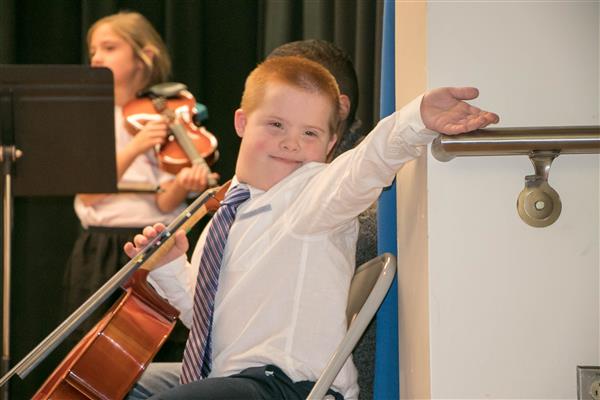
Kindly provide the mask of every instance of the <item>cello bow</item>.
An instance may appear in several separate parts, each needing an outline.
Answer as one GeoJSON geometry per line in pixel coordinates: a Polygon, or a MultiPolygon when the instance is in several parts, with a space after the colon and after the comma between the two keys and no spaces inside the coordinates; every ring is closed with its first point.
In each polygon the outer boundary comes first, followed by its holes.
{"type": "MultiPolygon", "coordinates": [[[[144,270],[151,270],[157,263],[174,245],[174,233],[180,229],[188,231],[204,216],[209,212],[214,212],[219,206],[229,186],[230,181],[221,186],[207,190],[194,201],[159,234],[152,240],[135,256],[89,298],[29,353],[0,379],[0,387],[6,384],[10,378],[16,374],[23,379],[42,361],[100,305],[107,300],[109,296],[126,283],[143,265],[144,270]]],[[[135,285],[136,276],[134,282],[129,284],[130,288],[135,285]]],[[[82,341],[83,342],[91,333],[90,331],[82,341]]],[[[145,271],[144,281],[148,271],[145,271]]]]}

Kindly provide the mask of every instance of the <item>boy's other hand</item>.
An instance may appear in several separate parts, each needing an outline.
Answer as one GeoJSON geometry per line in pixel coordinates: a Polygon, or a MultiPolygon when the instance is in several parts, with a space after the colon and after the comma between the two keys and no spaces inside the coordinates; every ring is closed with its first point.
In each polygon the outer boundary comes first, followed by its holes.
{"type": "Polygon", "coordinates": [[[423,97],[420,108],[423,121],[427,128],[444,134],[454,135],[483,128],[492,123],[496,123],[500,120],[497,114],[482,110],[467,103],[463,100],[471,100],[476,98],[479,94],[478,89],[471,87],[445,87],[438,88],[426,93],[423,97]]]}
{"type": "MultiPolygon", "coordinates": [[[[133,242],[127,242],[123,248],[127,255],[132,258],[136,256],[143,248],[147,246],[149,242],[162,232],[164,231],[166,225],[159,223],[152,226],[148,226],[143,229],[142,234],[139,234],[134,237],[133,242]]],[[[167,263],[185,254],[189,247],[189,243],[185,231],[181,229],[174,233],[174,245],[155,266],[159,266],[167,263]]]]}

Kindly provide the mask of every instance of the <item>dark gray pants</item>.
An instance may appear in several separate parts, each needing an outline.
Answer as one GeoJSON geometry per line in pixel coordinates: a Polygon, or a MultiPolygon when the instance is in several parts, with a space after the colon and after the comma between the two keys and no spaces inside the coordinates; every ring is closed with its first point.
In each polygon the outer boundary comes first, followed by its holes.
{"type": "MultiPolygon", "coordinates": [[[[305,400],[315,383],[310,381],[292,382],[290,378],[276,366],[268,365],[267,366],[250,368],[244,370],[239,373],[228,377],[210,378],[184,385],[179,385],[155,395],[150,399],[175,400],[201,399],[220,400],[266,400],[271,399],[294,400],[305,400]]],[[[343,400],[343,396],[331,390],[327,393],[333,395],[336,400],[343,400]]]]}

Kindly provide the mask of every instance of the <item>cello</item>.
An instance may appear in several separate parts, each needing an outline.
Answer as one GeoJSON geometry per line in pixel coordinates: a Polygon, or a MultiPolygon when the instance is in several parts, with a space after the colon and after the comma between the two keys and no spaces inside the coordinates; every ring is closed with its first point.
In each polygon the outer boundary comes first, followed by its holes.
{"type": "Polygon", "coordinates": [[[145,279],[149,272],[174,244],[174,233],[181,228],[188,231],[207,213],[217,210],[229,186],[228,182],[221,187],[208,190],[201,195],[93,295],[0,380],[0,388],[15,374],[23,378],[53,350],[70,333],[122,284],[126,291],[93,329],[88,332],[48,378],[32,398],[36,400],[55,399],[61,400],[78,399],[121,399],[126,395],[150,362],[173,328],[179,313],[155,292],[145,279]]]}

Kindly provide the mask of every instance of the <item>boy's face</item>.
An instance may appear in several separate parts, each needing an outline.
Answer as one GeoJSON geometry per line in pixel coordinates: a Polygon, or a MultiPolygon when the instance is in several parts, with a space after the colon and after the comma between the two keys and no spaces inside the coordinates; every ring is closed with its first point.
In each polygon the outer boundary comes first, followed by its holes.
{"type": "Polygon", "coordinates": [[[335,143],[336,138],[329,128],[330,118],[335,109],[325,96],[278,82],[272,82],[267,85],[262,101],[249,115],[240,108],[235,112],[235,129],[242,140],[236,167],[236,175],[240,181],[266,191],[306,163],[313,161],[325,162],[328,153],[335,143]]]}

